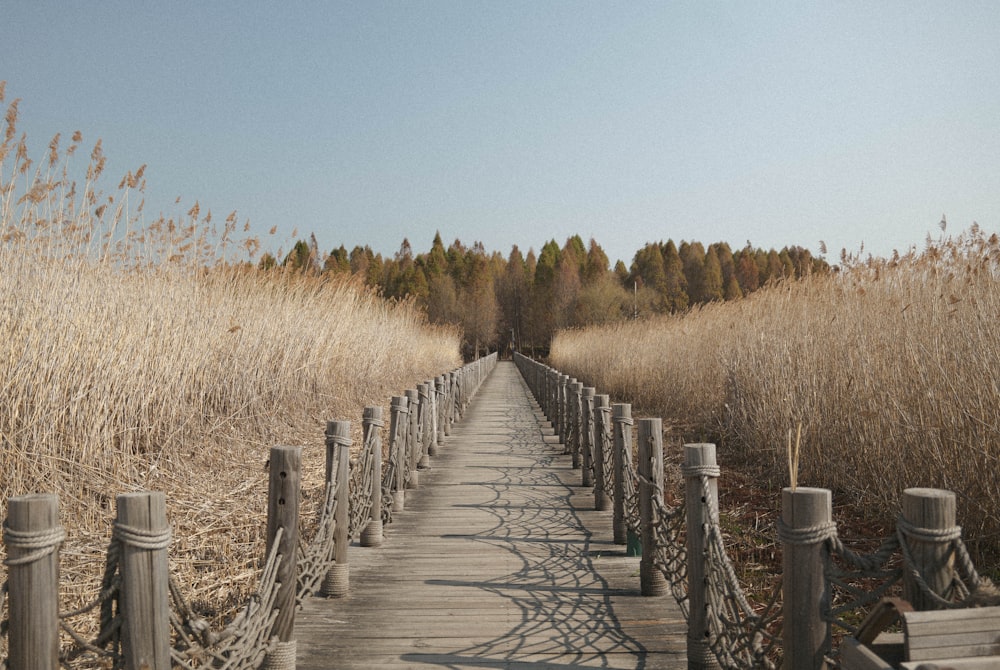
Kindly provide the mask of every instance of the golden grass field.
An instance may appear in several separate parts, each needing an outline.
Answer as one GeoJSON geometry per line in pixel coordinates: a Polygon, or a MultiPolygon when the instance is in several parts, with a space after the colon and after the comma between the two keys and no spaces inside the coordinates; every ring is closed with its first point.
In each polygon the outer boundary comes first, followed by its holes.
{"type": "Polygon", "coordinates": [[[364,405],[387,405],[390,396],[460,365],[458,332],[432,326],[412,303],[389,303],[357,283],[279,271],[261,272],[251,263],[235,264],[234,258],[252,259],[260,244],[254,238],[235,242],[236,215],[218,225],[195,205],[184,217],[146,222],[142,211],[143,167],[130,173],[110,195],[97,190],[105,162],[99,144],[77,169],[79,133],[64,150],[54,140],[47,160],[36,167],[15,130],[17,105],[8,106],[5,139],[0,148],[0,473],[0,498],[32,492],[57,492],[68,537],[61,551],[64,607],[96,597],[117,494],[146,489],[166,492],[173,535],[170,566],[202,612],[226,615],[253,589],[264,550],[268,449],[277,444],[304,445],[304,516],[320,497],[324,462],[323,430],[327,419],[351,419],[359,433],[364,405]]]}
{"type": "Polygon", "coordinates": [[[559,333],[552,346],[551,365],[635,407],[634,415],[663,416],[676,445],[684,441],[719,441],[722,467],[762,468],[771,485],[789,484],[786,450],[790,431],[802,430],[800,484],[833,488],[836,504],[848,503],[858,513],[889,524],[898,512],[897,500],[904,488],[918,485],[955,490],[967,544],[995,566],[1000,550],[1000,286],[1000,240],[975,226],[957,236],[927,243],[927,248],[888,260],[845,260],[839,272],[771,286],[741,301],[711,304],[687,314],[559,333]]]}

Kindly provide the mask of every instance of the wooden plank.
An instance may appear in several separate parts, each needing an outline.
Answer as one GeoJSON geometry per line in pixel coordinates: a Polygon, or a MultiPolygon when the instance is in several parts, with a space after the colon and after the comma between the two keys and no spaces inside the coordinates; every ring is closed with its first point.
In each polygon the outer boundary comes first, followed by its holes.
{"type": "Polygon", "coordinates": [[[421,488],[407,492],[406,506],[384,530],[385,540],[381,548],[350,547],[351,592],[340,600],[309,599],[296,621],[298,644],[297,669],[369,667],[410,667],[438,664],[456,668],[598,667],[619,668],[685,668],[685,622],[672,599],[641,598],[639,587],[639,558],[624,558],[624,549],[613,544],[609,514],[594,511],[592,493],[581,488],[570,457],[561,454],[561,446],[544,439],[537,408],[512,364],[501,364],[485,382],[461,422],[453,425],[429,468],[421,473],[421,488]]]}
{"type": "Polygon", "coordinates": [[[960,658],[1000,654],[1000,607],[918,612],[908,612],[903,615],[906,640],[906,660],[933,660],[943,658],[960,658]]]}
{"type": "Polygon", "coordinates": [[[841,653],[841,667],[845,670],[895,670],[893,666],[876,654],[866,646],[853,637],[845,637],[840,647],[841,653]]]}
{"type": "Polygon", "coordinates": [[[972,658],[938,659],[931,662],[927,661],[911,661],[900,663],[900,670],[919,670],[922,668],[936,668],[940,670],[995,670],[1000,667],[1000,656],[992,656],[988,657],[972,658]]]}

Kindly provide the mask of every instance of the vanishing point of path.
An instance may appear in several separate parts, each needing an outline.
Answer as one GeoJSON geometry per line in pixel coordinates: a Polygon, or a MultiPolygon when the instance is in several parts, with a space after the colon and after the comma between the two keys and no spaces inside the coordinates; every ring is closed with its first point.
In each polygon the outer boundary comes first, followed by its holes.
{"type": "Polygon", "coordinates": [[[573,469],[512,362],[501,362],[482,386],[461,422],[456,423],[428,470],[420,472],[419,489],[407,491],[406,506],[385,529],[386,541],[380,548],[349,547],[351,595],[341,599],[310,598],[296,620],[297,670],[394,667],[495,668],[687,668],[684,620],[671,597],[642,597],[639,593],[639,558],[624,557],[624,547],[612,544],[610,512],[594,512],[592,491],[580,486],[581,471],[573,469]]]}

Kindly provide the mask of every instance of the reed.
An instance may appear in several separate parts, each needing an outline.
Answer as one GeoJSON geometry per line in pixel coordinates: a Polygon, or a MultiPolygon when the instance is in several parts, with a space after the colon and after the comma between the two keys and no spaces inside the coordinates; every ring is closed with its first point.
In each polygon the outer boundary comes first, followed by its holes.
{"type": "Polygon", "coordinates": [[[351,419],[359,431],[364,405],[385,403],[391,395],[459,364],[459,336],[453,330],[431,327],[413,303],[388,303],[359,283],[299,273],[257,271],[253,261],[262,244],[255,238],[238,239],[236,213],[219,222],[196,204],[183,216],[145,222],[142,201],[145,167],[130,172],[109,195],[100,190],[106,161],[98,141],[84,166],[74,166],[82,140],[78,132],[63,150],[55,137],[44,160],[36,166],[17,130],[17,102],[8,105],[0,154],[0,473],[0,498],[38,491],[58,493],[68,538],[63,550],[63,601],[68,608],[96,596],[117,493],[146,489],[165,491],[174,537],[171,566],[202,613],[223,616],[252,590],[263,553],[268,449],[277,443],[305,445],[305,469],[315,474],[306,483],[304,505],[317,503],[323,478],[323,427],[328,419],[351,419]]]}
{"type": "Polygon", "coordinates": [[[1000,239],[974,226],[958,235],[927,242],[926,248],[889,259],[844,258],[839,273],[778,284],[735,303],[714,304],[684,315],[558,334],[552,346],[552,364],[567,373],[637,404],[645,414],[664,417],[678,440],[717,439],[728,460],[760,466],[774,485],[787,485],[788,460],[786,449],[788,432],[801,424],[800,484],[831,488],[865,514],[880,518],[898,508],[898,497],[906,486],[946,487],[958,493],[960,518],[969,542],[994,562],[1000,554],[1000,483],[996,476],[1000,462],[1000,337],[995,326],[1000,318],[1000,239]]]}

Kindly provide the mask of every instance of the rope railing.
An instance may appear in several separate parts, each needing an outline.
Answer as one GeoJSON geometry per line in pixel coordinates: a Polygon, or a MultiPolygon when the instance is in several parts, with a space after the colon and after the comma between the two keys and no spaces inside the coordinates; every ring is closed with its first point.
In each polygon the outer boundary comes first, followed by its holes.
{"type": "Polygon", "coordinates": [[[266,552],[256,589],[225,628],[213,629],[184,596],[182,585],[170,573],[167,556],[170,539],[164,494],[152,492],[118,495],[118,516],[107,551],[99,595],[88,604],[72,611],[58,612],[58,557],[67,533],[58,524],[58,499],[51,493],[12,497],[3,526],[7,575],[0,585],[0,650],[0,670],[22,670],[51,655],[50,667],[89,667],[160,670],[170,667],[223,670],[294,669],[296,648],[293,633],[294,613],[311,594],[339,597],[348,593],[347,544],[360,533],[362,546],[375,546],[382,541],[380,524],[390,522],[397,467],[408,466],[415,450],[440,442],[496,363],[495,353],[421,385],[410,408],[419,413],[411,431],[407,406],[393,416],[392,447],[400,449],[416,444],[398,460],[382,464],[381,407],[365,408],[363,445],[352,461],[349,421],[328,422],[326,482],[312,538],[300,538],[298,509],[301,454],[300,447],[276,447],[271,450],[266,552]],[[96,634],[87,634],[89,618],[97,616],[96,634]]]}
{"type": "MultiPolygon", "coordinates": [[[[918,609],[960,608],[985,603],[1000,604],[1000,597],[990,581],[978,575],[953,519],[954,493],[932,489],[908,489],[903,496],[903,509],[894,532],[870,555],[860,555],[847,548],[838,536],[831,515],[830,492],[823,489],[785,489],[776,533],[784,548],[782,579],[761,602],[752,602],[744,592],[727,552],[720,522],[717,481],[721,471],[715,460],[715,445],[688,444],[680,470],[684,491],[674,507],[663,502],[664,480],[642,474],[643,456],[633,464],[632,422],[629,404],[610,405],[607,396],[595,395],[590,419],[593,432],[593,482],[596,511],[614,509],[613,522],[616,543],[626,544],[625,532],[643,537],[643,557],[662,574],[688,625],[688,667],[740,669],[786,667],[800,668],[839,667],[839,651],[833,643],[832,627],[853,635],[866,610],[887,595],[900,593],[918,609]],[[926,509],[946,509],[922,519],[926,509]]],[[[585,420],[574,417],[573,394],[566,401],[561,389],[578,381],[517,353],[514,358],[529,388],[560,436],[572,440],[584,430],[585,420]],[[579,429],[560,422],[580,421],[579,429]]],[[[647,580],[639,570],[644,594],[647,580]]]]}

